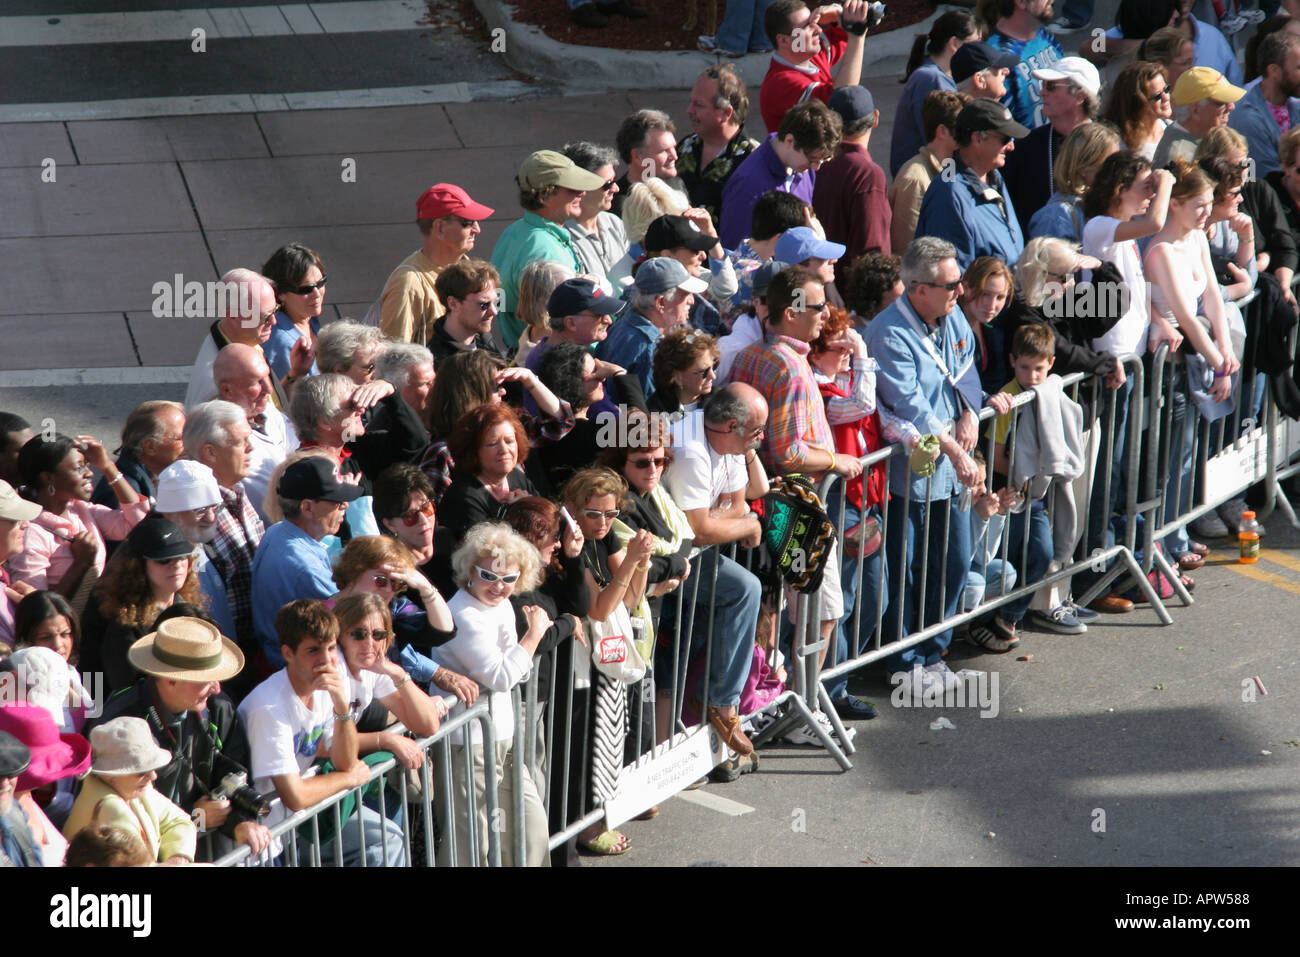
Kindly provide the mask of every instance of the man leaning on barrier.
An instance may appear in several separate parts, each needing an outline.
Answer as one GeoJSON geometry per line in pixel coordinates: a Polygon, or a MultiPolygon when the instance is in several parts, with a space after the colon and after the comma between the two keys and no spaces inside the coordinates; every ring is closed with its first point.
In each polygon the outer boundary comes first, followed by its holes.
{"type": "MultiPolygon", "coordinates": [[[[676,457],[664,476],[663,484],[686,515],[696,545],[704,549],[693,577],[698,581],[691,646],[680,660],[682,674],[692,653],[703,646],[711,624],[714,637],[708,679],[707,716],[725,743],[743,757],[752,754],[753,746],[739,726],[738,704],[749,671],[761,597],[759,578],[710,546],[737,543],[745,547],[758,547],[762,533],[761,523],[746,503],[768,491],[767,477],[755,451],[766,425],[768,407],[761,394],[745,384],[732,384],[711,394],[703,406],[686,417],[678,434],[694,438],[676,442],[676,457]]],[[[662,668],[663,675],[671,673],[671,666],[662,668]]],[[[666,612],[676,607],[670,600],[666,612]]]]}
{"type": "MultiPolygon", "coordinates": [[[[246,844],[255,855],[266,849],[272,840],[269,829],[261,824],[258,796],[247,789],[251,756],[243,723],[230,699],[221,692],[220,682],[238,675],[246,662],[238,647],[213,625],[199,619],[176,617],[158,624],[157,630],[132,644],[127,657],[144,676],[133,685],[118,692],[107,703],[99,724],[125,715],[146,721],[157,745],[172,754],[171,762],[159,769],[155,790],[193,816],[201,831],[216,831],[237,844],[246,844]]],[[[204,841],[199,841],[198,860],[209,860],[204,841]]]]}
{"type": "MultiPolygon", "coordinates": [[[[969,453],[978,440],[977,403],[984,401],[977,382],[969,376],[974,355],[974,335],[958,304],[962,274],[953,244],[931,236],[913,240],[902,259],[901,276],[907,292],[868,324],[865,344],[878,365],[877,396],[888,438],[906,442],[916,461],[928,438],[937,438],[938,456],[930,478],[909,470],[909,457],[897,454],[890,459],[889,486],[891,497],[886,538],[889,598],[882,642],[891,642],[954,615],[972,555],[971,520],[960,508],[962,486],[973,487],[979,479],[978,467],[969,453]],[[924,596],[919,591],[926,513],[931,508],[924,596]],[[923,617],[917,617],[917,606],[924,600],[923,617]]],[[[954,687],[958,679],[941,658],[953,635],[950,627],[886,660],[887,672],[911,695],[954,687]]],[[[988,399],[1003,414],[1010,408],[1009,396],[988,399]]]]}

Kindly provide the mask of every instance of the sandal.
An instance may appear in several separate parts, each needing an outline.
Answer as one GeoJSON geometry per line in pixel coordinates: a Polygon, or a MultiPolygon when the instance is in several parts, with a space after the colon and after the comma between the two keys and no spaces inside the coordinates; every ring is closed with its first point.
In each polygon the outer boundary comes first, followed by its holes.
{"type": "Polygon", "coordinates": [[[656,805],[649,808],[640,814],[635,816],[632,820],[641,821],[648,821],[657,817],[660,812],[660,808],[656,805]]]}
{"type": "Polygon", "coordinates": [[[1190,541],[1189,544],[1190,551],[1201,556],[1207,556],[1210,552],[1210,547],[1206,544],[1190,541]]]}
{"type": "Polygon", "coordinates": [[[1178,558],[1177,564],[1180,569],[1186,571],[1195,570],[1201,567],[1205,564],[1205,557],[1201,554],[1191,551],[1189,551],[1178,558]]]}
{"type": "Polygon", "coordinates": [[[579,849],[593,856],[616,856],[626,853],[630,848],[630,839],[622,833],[616,830],[606,830],[589,842],[578,841],[579,849]]]}
{"type": "Polygon", "coordinates": [[[752,744],[742,729],[739,717],[735,716],[725,718],[717,707],[711,706],[707,710],[708,722],[718,734],[723,744],[741,756],[750,755],[754,749],[752,744]]]}

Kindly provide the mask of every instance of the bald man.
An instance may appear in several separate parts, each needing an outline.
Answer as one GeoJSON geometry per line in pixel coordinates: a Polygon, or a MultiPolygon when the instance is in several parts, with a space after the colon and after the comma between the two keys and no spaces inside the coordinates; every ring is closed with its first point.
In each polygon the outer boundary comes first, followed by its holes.
{"type": "MultiPolygon", "coordinates": [[[[245,344],[260,351],[261,345],[269,339],[278,307],[273,286],[266,278],[250,269],[235,268],[220,277],[228,292],[224,299],[222,314],[210,327],[197,355],[185,401],[186,410],[218,396],[212,373],[212,366],[218,352],[231,343],[245,344]]],[[[282,393],[274,400],[279,405],[287,404],[282,393]]],[[[296,364],[289,377],[300,375],[296,364]]],[[[279,383],[272,382],[272,390],[279,390],[279,383]]]]}
{"type": "Polygon", "coordinates": [[[259,515],[264,519],[264,500],[274,470],[300,443],[290,419],[272,403],[271,371],[259,348],[241,343],[233,343],[222,348],[213,362],[212,373],[218,397],[239,406],[245,413],[252,431],[253,457],[251,468],[242,483],[259,515]]]}

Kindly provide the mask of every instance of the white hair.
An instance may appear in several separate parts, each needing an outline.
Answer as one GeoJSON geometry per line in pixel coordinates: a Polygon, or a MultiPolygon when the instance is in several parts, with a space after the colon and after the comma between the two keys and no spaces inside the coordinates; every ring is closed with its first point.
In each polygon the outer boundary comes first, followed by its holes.
{"type": "Polygon", "coordinates": [[[386,344],[376,361],[376,376],[391,383],[399,390],[408,386],[413,368],[425,363],[433,364],[434,359],[432,354],[426,347],[413,343],[391,342],[386,344]]]}
{"type": "Polygon", "coordinates": [[[366,346],[379,344],[383,338],[379,329],[348,320],[341,320],[322,327],[317,337],[316,347],[318,368],[323,372],[334,372],[352,365],[358,351],[366,346]]]}
{"type": "Polygon", "coordinates": [[[183,431],[182,438],[186,457],[198,461],[202,447],[209,444],[223,448],[229,441],[229,430],[233,425],[247,421],[246,414],[238,405],[224,400],[216,399],[198,405],[189,411],[183,431]]]}

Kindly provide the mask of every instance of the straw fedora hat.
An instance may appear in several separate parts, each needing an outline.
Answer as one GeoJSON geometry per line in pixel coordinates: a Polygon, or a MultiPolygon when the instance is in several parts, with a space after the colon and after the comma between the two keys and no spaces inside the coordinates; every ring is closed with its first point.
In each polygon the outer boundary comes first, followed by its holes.
{"type": "Polygon", "coordinates": [[[93,763],[90,770],[99,775],[118,775],[141,774],[164,767],[173,760],[172,754],[157,745],[145,720],[137,717],[122,716],[91,729],[90,742],[93,752],[93,763]]]}
{"type": "Polygon", "coordinates": [[[243,654],[235,643],[222,635],[215,626],[198,618],[176,617],[157,625],[157,630],[136,641],[129,650],[128,659],[137,669],[150,676],[167,679],[200,682],[227,680],[240,673],[246,663],[243,654]]]}

